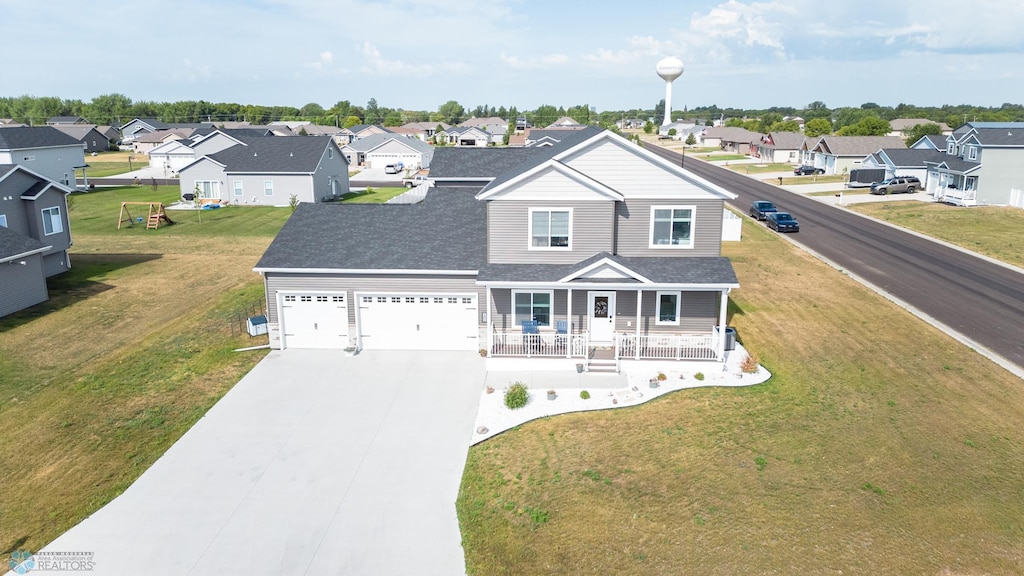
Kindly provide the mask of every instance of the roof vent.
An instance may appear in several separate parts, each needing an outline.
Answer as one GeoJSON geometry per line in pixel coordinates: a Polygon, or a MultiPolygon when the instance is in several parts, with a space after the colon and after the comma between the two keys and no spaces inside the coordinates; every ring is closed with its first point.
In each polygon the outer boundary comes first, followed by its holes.
{"type": "Polygon", "coordinates": [[[289,156],[292,157],[294,156],[293,153],[289,153],[289,156]]]}
{"type": "Polygon", "coordinates": [[[258,153],[256,152],[255,151],[253,155],[254,157],[258,156],[258,153]]]}

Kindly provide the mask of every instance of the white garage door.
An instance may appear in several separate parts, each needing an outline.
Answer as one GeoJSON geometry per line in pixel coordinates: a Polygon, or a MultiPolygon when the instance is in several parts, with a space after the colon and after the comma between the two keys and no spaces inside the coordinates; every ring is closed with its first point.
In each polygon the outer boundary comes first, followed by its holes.
{"type": "Polygon", "coordinates": [[[368,349],[428,350],[478,350],[477,296],[473,294],[371,294],[358,294],[360,326],[362,347],[368,349]]]}
{"type": "Polygon", "coordinates": [[[307,293],[305,294],[286,294],[282,296],[281,317],[283,339],[282,348],[343,348],[349,345],[348,334],[348,318],[346,298],[344,294],[327,294],[307,293]]]}

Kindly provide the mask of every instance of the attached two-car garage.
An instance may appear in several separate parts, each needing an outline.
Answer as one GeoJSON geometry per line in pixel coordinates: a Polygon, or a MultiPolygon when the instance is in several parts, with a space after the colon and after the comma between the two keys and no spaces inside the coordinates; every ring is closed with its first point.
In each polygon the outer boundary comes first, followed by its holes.
{"type": "Polygon", "coordinates": [[[401,293],[356,293],[354,299],[358,306],[353,315],[356,328],[350,339],[349,304],[346,293],[283,293],[279,299],[282,348],[345,348],[355,341],[364,349],[415,350],[478,350],[478,296],[474,293],[401,293]]]}

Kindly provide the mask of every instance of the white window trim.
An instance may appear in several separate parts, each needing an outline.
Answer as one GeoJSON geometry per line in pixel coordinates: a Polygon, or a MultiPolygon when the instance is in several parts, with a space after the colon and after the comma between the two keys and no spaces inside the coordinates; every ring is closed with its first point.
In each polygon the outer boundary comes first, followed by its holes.
{"type": "Polygon", "coordinates": [[[978,153],[977,155],[978,150],[976,146],[970,146],[968,149],[968,159],[971,160],[976,160],[978,153]]]}
{"type": "MultiPolygon", "coordinates": [[[[511,305],[511,313],[513,321],[513,326],[521,326],[521,322],[516,321],[516,298],[517,294],[547,294],[549,297],[549,319],[553,320],[554,316],[554,290],[512,290],[511,305]]],[[[532,296],[531,298],[531,313],[533,310],[532,296]]],[[[548,328],[552,325],[549,321],[548,328]]]]}
{"type": "Polygon", "coordinates": [[[8,227],[8,223],[7,219],[6,214],[0,214],[0,226],[7,228],[8,227]]]}
{"type": "Polygon", "coordinates": [[[197,194],[197,198],[218,199],[220,198],[219,181],[213,180],[196,180],[194,182],[193,191],[199,188],[199,193],[197,194]],[[212,196],[203,196],[205,184],[209,184],[210,188],[209,192],[212,196]]]}
{"type": "Polygon", "coordinates": [[[274,188],[272,180],[264,180],[264,196],[274,196],[274,188]]]}
{"type": "Polygon", "coordinates": [[[669,325],[676,326],[680,325],[681,303],[682,299],[680,291],[657,291],[657,294],[655,304],[655,313],[656,325],[669,325]],[[676,296],[675,317],[675,321],[665,321],[661,320],[660,307],[662,295],[672,295],[676,296]]]}
{"type": "MultiPolygon", "coordinates": [[[[573,209],[565,207],[547,207],[543,208],[529,208],[528,213],[528,224],[527,247],[529,251],[559,251],[557,252],[571,251],[573,246],[573,209]],[[545,212],[549,213],[549,225],[550,223],[550,213],[555,212],[568,212],[568,245],[563,247],[541,246],[533,246],[533,216],[535,212],[545,212]]],[[[550,241],[550,227],[549,229],[549,243],[550,241]]]]}
{"type": "Polygon", "coordinates": [[[695,243],[696,225],[696,207],[693,205],[653,205],[650,212],[648,240],[650,249],[693,249],[695,243]],[[690,235],[688,244],[656,244],[654,236],[655,230],[655,214],[656,210],[681,210],[690,210],[690,235]]]}
{"type": "Polygon", "coordinates": [[[41,210],[41,215],[43,222],[43,227],[44,235],[47,236],[61,233],[64,231],[63,227],[63,223],[59,206],[53,206],[41,210]],[[51,226],[51,231],[46,233],[46,222],[49,221],[51,226]],[[53,215],[48,215],[46,214],[51,211],[56,211],[56,220],[53,215]]]}
{"type": "Polygon", "coordinates": [[[244,196],[244,186],[243,181],[239,180],[233,180],[233,195],[239,197],[244,196]]]}

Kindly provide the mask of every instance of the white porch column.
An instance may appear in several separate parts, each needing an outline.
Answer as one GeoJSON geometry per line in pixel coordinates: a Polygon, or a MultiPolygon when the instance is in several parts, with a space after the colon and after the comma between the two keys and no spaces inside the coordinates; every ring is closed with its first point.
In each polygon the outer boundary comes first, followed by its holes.
{"type": "Polygon", "coordinates": [[[635,354],[635,359],[639,360],[640,356],[641,319],[642,309],[642,301],[643,291],[639,288],[637,291],[636,322],[635,335],[636,335],[635,354]]]}
{"type": "Polygon", "coordinates": [[[567,327],[566,342],[566,358],[571,358],[573,349],[572,345],[573,333],[572,308],[572,294],[573,292],[571,288],[567,288],[567,304],[566,323],[567,327]]]}
{"type": "Polygon", "coordinates": [[[727,288],[722,291],[720,299],[719,328],[719,332],[717,346],[717,356],[720,362],[724,360],[725,343],[726,335],[727,308],[728,296],[730,289],[727,288]]]}
{"type": "Polygon", "coordinates": [[[493,342],[493,331],[492,304],[492,291],[490,285],[486,289],[486,309],[485,307],[487,318],[487,334],[486,338],[488,355],[492,353],[494,349],[493,342]]]}

